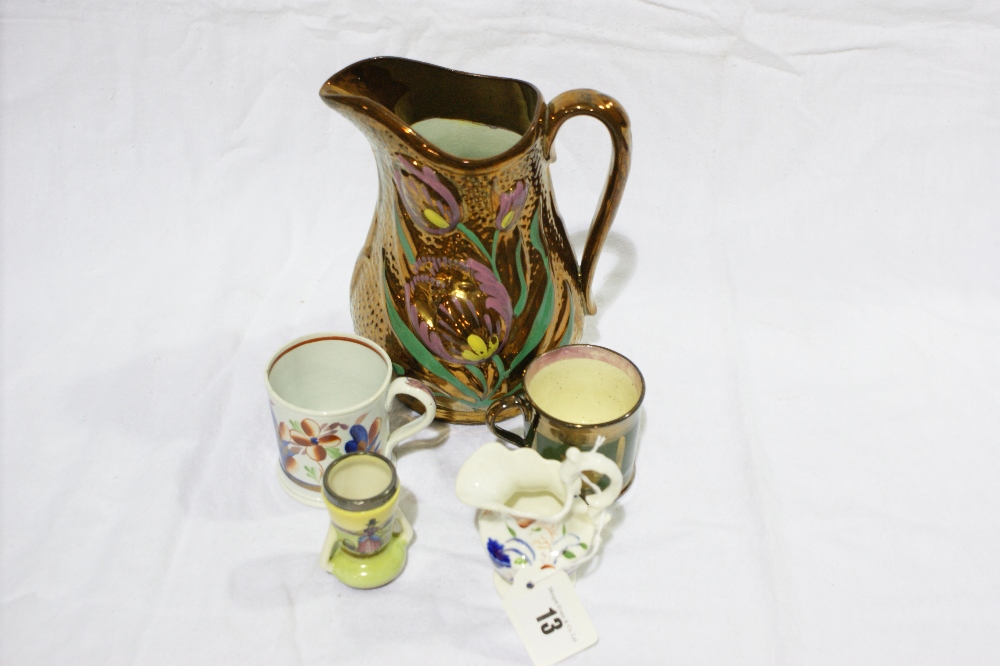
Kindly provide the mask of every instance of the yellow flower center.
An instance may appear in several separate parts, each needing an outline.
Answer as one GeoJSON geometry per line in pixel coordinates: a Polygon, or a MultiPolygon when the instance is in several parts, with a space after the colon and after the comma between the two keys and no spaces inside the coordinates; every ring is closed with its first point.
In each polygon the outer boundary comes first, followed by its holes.
{"type": "Polygon", "coordinates": [[[438,228],[444,229],[448,227],[448,222],[435,210],[428,208],[423,210],[423,214],[429,222],[438,228]]]}
{"type": "Polygon", "coordinates": [[[492,355],[497,349],[499,345],[499,339],[497,335],[491,335],[488,342],[483,340],[478,334],[470,334],[467,339],[469,349],[463,350],[462,355],[466,360],[473,361],[480,361],[485,359],[492,355]]]}
{"type": "Polygon", "coordinates": [[[501,229],[507,229],[510,225],[513,220],[514,212],[510,211],[502,218],[501,223],[501,229]]]}

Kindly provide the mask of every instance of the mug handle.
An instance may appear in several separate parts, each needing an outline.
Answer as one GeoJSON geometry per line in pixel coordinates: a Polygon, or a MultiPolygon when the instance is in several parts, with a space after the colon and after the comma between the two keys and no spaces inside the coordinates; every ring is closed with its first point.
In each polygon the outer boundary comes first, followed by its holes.
{"type": "Polygon", "coordinates": [[[579,288],[583,292],[587,314],[595,315],[596,305],[593,300],[591,290],[597,259],[614,218],[622,196],[630,165],[631,139],[629,118],[619,103],[611,97],[590,89],[577,89],[565,92],[557,96],[548,104],[543,147],[545,159],[554,163],[555,156],[552,146],[557,132],[562,123],[575,115],[589,115],[601,121],[611,134],[613,152],[610,171],[600,202],[592,222],[577,275],[579,288]]]}
{"type": "Polygon", "coordinates": [[[385,408],[387,416],[393,399],[400,394],[405,394],[414,398],[424,405],[426,412],[391,433],[381,454],[390,460],[394,460],[393,452],[396,446],[403,440],[426,428],[434,419],[436,415],[436,407],[434,397],[429,388],[423,383],[418,380],[407,377],[399,377],[389,385],[385,400],[385,408]]]}
{"type": "Polygon", "coordinates": [[[530,422],[531,416],[530,405],[520,391],[503,397],[492,403],[487,410],[485,418],[486,424],[491,433],[497,438],[511,443],[519,447],[528,447],[529,444],[524,437],[513,433],[496,425],[496,421],[504,411],[515,407],[519,409],[526,423],[530,422]]]}

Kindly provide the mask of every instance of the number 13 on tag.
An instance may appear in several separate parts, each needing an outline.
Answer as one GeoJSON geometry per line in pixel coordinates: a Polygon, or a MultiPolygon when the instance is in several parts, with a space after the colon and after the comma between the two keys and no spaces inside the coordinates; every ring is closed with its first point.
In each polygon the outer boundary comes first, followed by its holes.
{"type": "Polygon", "coordinates": [[[523,570],[524,575],[518,576],[504,602],[505,608],[536,666],[550,666],[595,644],[598,639],[597,633],[576,593],[572,583],[565,572],[559,571],[539,577],[539,571],[523,570]],[[537,580],[528,580],[529,575],[537,580]]]}

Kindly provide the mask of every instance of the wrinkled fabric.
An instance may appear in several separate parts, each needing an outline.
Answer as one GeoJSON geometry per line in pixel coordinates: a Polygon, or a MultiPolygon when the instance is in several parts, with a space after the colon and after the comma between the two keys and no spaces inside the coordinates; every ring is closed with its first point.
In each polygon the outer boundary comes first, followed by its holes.
{"type": "MultiPolygon", "coordinates": [[[[417,534],[404,575],[384,589],[348,590],[317,566],[328,517],[288,498],[276,483],[277,449],[262,381],[265,361],[284,342],[311,331],[351,331],[348,290],[354,262],[370,225],[378,184],[371,151],[361,133],[317,98],[322,81],[353,61],[384,53],[533,82],[547,98],[583,86],[615,96],[631,116],[634,150],[628,186],[596,272],[597,315],[588,319],[583,340],[616,349],[635,361],[648,381],[636,482],[614,509],[602,554],[575,586],[602,638],[574,664],[996,664],[1000,659],[1000,14],[994,3],[948,0],[817,3],[803,0],[537,3],[251,1],[247,2],[5,2],[0,8],[0,374],[0,592],[0,662],[15,664],[379,664],[388,663],[517,664],[529,661],[493,590],[491,567],[468,509],[453,494],[457,468],[489,435],[485,427],[438,424],[398,451],[404,508],[417,534]]],[[[579,253],[605,177],[611,143],[599,122],[573,120],[559,132],[553,175],[559,207],[579,253]]]]}

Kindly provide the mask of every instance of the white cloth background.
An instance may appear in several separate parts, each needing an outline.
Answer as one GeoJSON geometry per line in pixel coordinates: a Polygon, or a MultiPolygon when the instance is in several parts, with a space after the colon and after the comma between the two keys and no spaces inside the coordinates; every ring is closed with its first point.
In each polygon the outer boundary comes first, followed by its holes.
{"type": "MultiPolygon", "coordinates": [[[[1000,15],[996,3],[961,0],[810,2],[804,0],[538,3],[249,1],[32,3],[6,0],[0,8],[0,210],[2,217],[2,588],[0,660],[12,664],[527,663],[527,658],[496,597],[470,510],[453,496],[456,469],[488,435],[484,427],[438,426],[400,456],[399,469],[417,536],[405,574],[386,588],[362,593],[344,587],[316,565],[328,518],[287,498],[275,482],[276,447],[262,382],[264,361],[285,340],[317,330],[351,330],[347,286],[377,198],[374,161],[363,136],[317,97],[321,82],[345,65],[372,55],[396,54],[468,71],[531,80],[549,99],[568,88],[591,87],[616,97],[632,117],[634,148],[631,176],[595,281],[600,313],[588,320],[585,338],[631,356],[647,376],[646,417],[635,485],[618,506],[603,556],[576,585],[602,637],[576,664],[996,664],[1000,659],[1000,15]]],[[[579,249],[605,174],[611,145],[600,123],[575,119],[560,132],[554,175],[559,205],[579,249]]]]}

